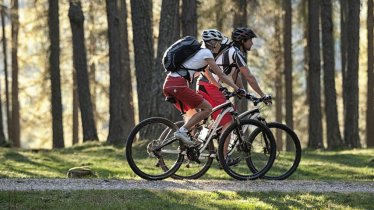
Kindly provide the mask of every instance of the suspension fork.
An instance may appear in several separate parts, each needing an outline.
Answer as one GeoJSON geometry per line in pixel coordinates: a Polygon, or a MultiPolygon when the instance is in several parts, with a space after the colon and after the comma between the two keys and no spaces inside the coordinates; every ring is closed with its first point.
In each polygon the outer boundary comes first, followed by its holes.
{"type": "MultiPolygon", "coordinates": [[[[265,144],[264,152],[265,154],[269,154],[269,151],[271,151],[270,146],[270,144],[268,138],[265,134],[265,133],[262,132],[262,136],[264,140],[265,144]]],[[[257,116],[257,120],[264,124],[267,128],[268,126],[266,121],[264,117],[259,116],[258,118],[257,116]]]]}

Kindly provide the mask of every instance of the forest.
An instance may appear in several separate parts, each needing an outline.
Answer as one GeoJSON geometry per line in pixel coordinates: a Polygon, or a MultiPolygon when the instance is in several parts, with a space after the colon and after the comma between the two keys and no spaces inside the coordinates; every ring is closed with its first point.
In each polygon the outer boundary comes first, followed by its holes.
{"type": "MultiPolygon", "coordinates": [[[[199,0],[68,0],[0,0],[1,10],[0,91],[0,145],[25,148],[62,148],[88,141],[101,141],[110,144],[123,144],[132,128],[140,121],[152,116],[160,116],[176,121],[183,119],[172,105],[163,100],[162,85],[166,74],[160,61],[165,50],[178,39],[185,36],[194,36],[201,41],[201,31],[214,27],[230,38],[233,28],[241,26],[250,27],[257,34],[253,48],[248,54],[248,65],[264,91],[273,96],[273,105],[267,108],[267,120],[285,123],[299,135],[303,148],[316,149],[363,148],[374,147],[374,93],[373,0],[230,0],[203,1],[199,0]]],[[[241,99],[238,103],[238,111],[252,109],[253,105],[241,99]]],[[[247,86],[249,92],[254,92],[247,86]]]]}

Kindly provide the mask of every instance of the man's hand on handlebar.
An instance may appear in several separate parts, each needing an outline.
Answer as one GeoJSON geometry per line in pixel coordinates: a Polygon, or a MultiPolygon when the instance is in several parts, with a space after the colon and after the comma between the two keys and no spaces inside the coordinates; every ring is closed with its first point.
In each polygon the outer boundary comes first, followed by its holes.
{"type": "Polygon", "coordinates": [[[267,105],[271,105],[272,103],[272,99],[271,95],[264,95],[263,97],[259,98],[258,98],[255,96],[249,93],[248,93],[244,96],[248,99],[253,102],[256,107],[258,103],[262,102],[266,104],[267,105]]]}
{"type": "Polygon", "coordinates": [[[246,97],[246,93],[247,94],[245,90],[241,88],[240,88],[234,92],[236,93],[236,94],[239,99],[242,97],[246,97]]]}
{"type": "Polygon", "coordinates": [[[262,97],[264,99],[262,101],[267,105],[271,105],[272,103],[272,96],[267,94],[262,97]]]}

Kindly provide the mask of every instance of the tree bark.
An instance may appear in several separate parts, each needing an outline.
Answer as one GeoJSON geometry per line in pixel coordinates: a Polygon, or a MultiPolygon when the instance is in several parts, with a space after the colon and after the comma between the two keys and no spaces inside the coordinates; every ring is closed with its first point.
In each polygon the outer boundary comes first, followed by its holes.
{"type": "Polygon", "coordinates": [[[73,72],[73,88],[72,92],[73,96],[73,100],[72,104],[73,108],[72,131],[72,144],[74,145],[79,143],[79,100],[77,83],[76,74],[77,73],[73,72]]]}
{"type": "Polygon", "coordinates": [[[121,66],[122,67],[121,74],[121,84],[123,85],[122,98],[122,115],[124,123],[124,132],[126,138],[130,132],[135,124],[134,111],[133,94],[132,85],[132,81],[130,63],[129,45],[128,41],[127,22],[127,11],[126,0],[120,0],[121,4],[120,12],[121,21],[120,28],[120,32],[121,66]]]}
{"type": "MultiPolygon", "coordinates": [[[[234,17],[233,24],[233,28],[242,27],[248,27],[247,24],[247,0],[235,0],[234,3],[234,8],[236,8],[234,11],[234,17]]],[[[237,109],[241,112],[248,110],[248,101],[246,100],[240,100],[236,98],[235,101],[236,106],[237,104],[237,109]]],[[[243,77],[237,77],[241,79],[242,79],[242,83],[244,87],[244,89],[248,90],[248,84],[247,80],[243,77]]]]}
{"type": "Polygon", "coordinates": [[[181,17],[182,21],[182,35],[185,36],[192,36],[196,37],[197,35],[197,0],[183,0],[182,7],[182,13],[181,17]]]}
{"type": "Polygon", "coordinates": [[[64,148],[63,118],[62,107],[61,91],[60,66],[60,44],[59,37],[60,39],[59,30],[59,4],[58,0],[49,0],[48,21],[49,29],[50,49],[49,62],[51,85],[51,101],[52,119],[53,141],[52,148],[64,148]]]}
{"type": "MultiPolygon", "coordinates": [[[[9,120],[10,115],[9,112],[9,99],[8,80],[8,70],[7,51],[7,43],[5,29],[5,6],[3,6],[3,0],[0,1],[1,5],[1,15],[2,33],[2,37],[3,57],[3,61],[5,77],[5,90],[6,110],[8,134],[8,140],[9,138],[9,130],[10,132],[9,125],[10,125],[9,120]]],[[[2,107],[1,102],[0,107],[0,113],[1,115],[0,120],[1,120],[0,124],[1,128],[0,133],[0,147],[1,145],[5,145],[7,144],[5,134],[4,136],[3,118],[2,107]]]]}
{"type": "Polygon", "coordinates": [[[12,146],[17,147],[21,147],[20,136],[20,116],[19,109],[20,111],[19,98],[18,75],[19,70],[18,63],[18,41],[19,23],[18,4],[18,0],[11,0],[11,6],[12,4],[11,13],[11,24],[12,44],[12,48],[11,52],[12,60],[12,119],[12,136],[11,134],[12,140],[12,146]]]}
{"type": "MultiPolygon", "coordinates": [[[[347,76],[347,64],[348,60],[347,53],[347,46],[348,38],[347,40],[348,30],[347,26],[348,18],[348,0],[340,0],[340,29],[341,27],[340,36],[341,60],[342,83],[343,87],[342,86],[343,100],[343,115],[345,119],[345,115],[347,108],[347,103],[348,99],[347,96],[348,90],[346,90],[347,76]]],[[[348,146],[348,143],[344,137],[343,141],[346,146],[348,146]]]]}
{"type": "Polygon", "coordinates": [[[107,13],[108,29],[109,48],[110,78],[110,111],[109,132],[107,142],[111,144],[116,144],[120,142],[124,142],[125,135],[124,130],[124,122],[122,116],[122,107],[123,87],[121,77],[121,51],[120,28],[121,21],[118,6],[118,1],[108,0],[106,2],[107,13]]]}
{"type": "Polygon", "coordinates": [[[88,21],[91,26],[90,30],[89,31],[89,44],[88,49],[89,61],[89,77],[90,87],[92,102],[92,107],[94,115],[95,123],[96,128],[97,126],[97,122],[99,118],[96,107],[96,88],[97,84],[96,79],[96,63],[95,59],[90,59],[95,56],[96,52],[96,46],[97,34],[95,18],[97,18],[97,16],[95,12],[95,5],[98,3],[94,1],[90,1],[89,8],[88,21]]]}
{"type": "MultiPolygon", "coordinates": [[[[275,59],[276,57],[275,64],[275,68],[274,72],[276,73],[275,80],[275,92],[275,96],[276,122],[282,122],[283,120],[283,109],[284,85],[284,81],[283,72],[281,71],[283,62],[282,57],[283,52],[282,51],[282,43],[280,38],[276,38],[276,44],[274,48],[273,49],[273,55],[275,59]]],[[[277,147],[278,151],[283,151],[283,142],[282,131],[279,129],[277,129],[275,134],[277,147]]],[[[282,28],[281,24],[281,15],[278,15],[274,20],[275,35],[276,34],[280,34],[282,33],[281,28],[282,28]]],[[[278,8],[280,8],[279,4],[278,6],[277,4],[278,8]]]]}
{"type": "Polygon", "coordinates": [[[151,91],[154,87],[154,85],[163,85],[161,84],[151,84],[152,78],[152,73],[149,71],[152,71],[154,62],[153,61],[154,56],[153,43],[152,18],[152,0],[131,0],[131,10],[132,18],[134,51],[135,57],[135,62],[137,85],[138,103],[139,117],[140,121],[145,119],[154,114],[150,113],[151,104],[150,99],[152,98],[151,91]]]}
{"type": "Polygon", "coordinates": [[[323,0],[321,6],[322,33],[323,49],[323,66],[324,72],[323,76],[324,82],[325,104],[326,124],[327,141],[329,149],[335,149],[343,146],[343,142],[340,133],[338,117],[336,98],[335,81],[335,67],[334,44],[333,32],[332,11],[332,4],[331,0],[323,0]]]}
{"type": "MultiPolygon", "coordinates": [[[[292,65],[292,13],[291,0],[283,0],[284,22],[283,37],[284,59],[284,65],[285,87],[285,95],[286,117],[286,124],[293,130],[293,88],[292,65]]],[[[289,150],[295,148],[290,139],[286,141],[286,149],[289,150]]]]}
{"type": "Polygon", "coordinates": [[[308,3],[308,15],[309,25],[308,46],[310,59],[309,62],[309,120],[309,137],[308,148],[324,148],[323,143],[321,113],[321,86],[320,77],[321,73],[320,60],[320,49],[319,26],[319,1],[309,0],[308,3]]]}
{"type": "Polygon", "coordinates": [[[346,96],[347,104],[346,102],[345,121],[345,126],[344,135],[345,141],[349,147],[356,148],[361,147],[359,136],[358,123],[359,114],[358,109],[358,94],[359,96],[358,87],[358,70],[359,50],[359,46],[360,12],[360,1],[348,1],[348,23],[349,33],[347,30],[347,56],[348,60],[347,67],[346,80],[345,87],[344,91],[347,91],[346,96]]]}
{"type": "Polygon", "coordinates": [[[373,12],[373,0],[368,0],[368,6],[367,27],[368,33],[367,37],[368,41],[368,68],[367,72],[368,72],[367,95],[367,102],[366,123],[366,137],[367,147],[374,147],[374,91],[374,60],[373,29],[374,29],[373,24],[374,19],[373,12]]]}
{"type": "Polygon", "coordinates": [[[77,78],[80,112],[81,110],[81,118],[83,130],[83,141],[98,140],[98,138],[93,115],[88,77],[87,62],[85,43],[84,40],[84,29],[83,31],[84,18],[81,6],[81,2],[78,0],[70,0],[69,17],[72,31],[73,45],[73,62],[77,78]]]}
{"type": "Polygon", "coordinates": [[[226,14],[223,14],[224,10],[225,2],[227,1],[223,0],[217,0],[215,4],[215,14],[216,26],[217,30],[222,31],[223,31],[224,27],[224,21],[226,18],[226,14]]]}

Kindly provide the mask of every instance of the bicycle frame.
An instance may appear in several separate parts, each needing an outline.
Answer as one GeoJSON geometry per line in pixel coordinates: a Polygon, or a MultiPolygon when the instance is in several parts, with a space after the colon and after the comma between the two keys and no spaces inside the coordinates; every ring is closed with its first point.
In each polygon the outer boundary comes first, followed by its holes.
{"type": "MultiPolygon", "coordinates": [[[[252,109],[254,110],[249,110],[239,115],[236,114],[238,113],[234,110],[232,102],[228,99],[227,101],[213,108],[211,112],[209,118],[210,116],[211,118],[213,113],[219,110],[221,110],[221,111],[210,127],[207,135],[203,141],[203,145],[199,148],[200,152],[204,151],[205,150],[209,143],[220,128],[219,124],[223,118],[227,113],[231,113],[234,118],[234,120],[238,120],[244,117],[249,116],[249,118],[254,119],[258,118],[260,115],[260,109],[258,108],[252,109]]],[[[170,137],[172,138],[165,139],[162,143],[162,144],[155,148],[154,149],[154,150],[158,150],[178,139],[175,137],[170,137]]],[[[178,153],[175,151],[169,151],[163,150],[164,153],[178,153]]],[[[216,154],[209,154],[209,157],[216,157],[216,154]]],[[[182,151],[182,154],[185,154],[185,151],[182,151]]],[[[171,131],[164,131],[169,133],[171,131]]],[[[204,154],[202,153],[202,157],[204,157],[204,154]]],[[[181,150],[177,151],[181,153],[181,150]]],[[[240,130],[244,130],[246,129],[242,129],[240,130]]]]}
{"type": "MultiPolygon", "coordinates": [[[[213,140],[213,137],[217,132],[220,128],[219,124],[224,116],[225,114],[230,113],[235,117],[236,113],[233,107],[233,105],[231,101],[227,100],[226,102],[219,105],[213,108],[211,113],[210,114],[210,118],[212,114],[212,113],[217,112],[215,111],[222,110],[221,111],[216,119],[210,127],[207,135],[203,141],[203,145],[199,148],[200,152],[201,152],[206,149],[206,148],[211,140],[213,140]]],[[[162,148],[178,139],[175,137],[170,137],[172,138],[164,139],[162,143],[162,144],[153,149],[155,150],[154,151],[162,149],[162,148]]],[[[164,154],[165,153],[176,153],[176,151],[162,150],[164,154]]],[[[171,131],[169,130],[165,130],[166,134],[166,137],[171,131]]],[[[209,157],[216,157],[216,154],[209,154],[209,157]]],[[[183,153],[181,154],[185,154],[185,151],[178,150],[178,153],[181,152],[183,153]]],[[[164,137],[164,133],[161,136],[161,139],[163,135],[164,137]]],[[[200,154],[203,156],[204,158],[204,154],[200,154]]]]}

